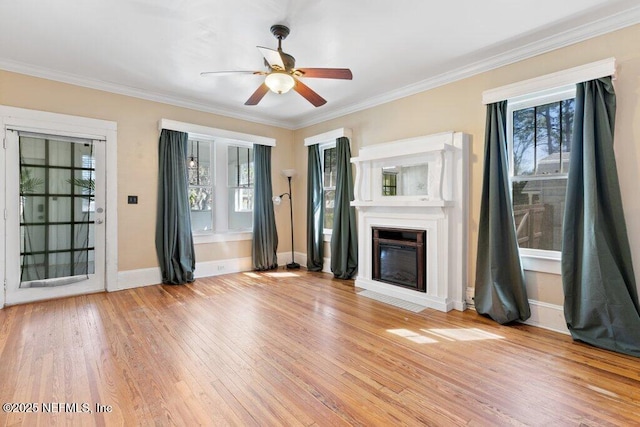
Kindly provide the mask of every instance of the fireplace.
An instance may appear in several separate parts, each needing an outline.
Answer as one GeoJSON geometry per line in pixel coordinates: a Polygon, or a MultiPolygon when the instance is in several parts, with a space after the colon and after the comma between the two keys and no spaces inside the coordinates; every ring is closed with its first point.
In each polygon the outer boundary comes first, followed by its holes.
{"type": "Polygon", "coordinates": [[[457,132],[442,133],[359,147],[358,157],[350,159],[356,167],[353,205],[357,210],[358,238],[358,274],[355,285],[366,290],[441,311],[466,309],[467,266],[468,182],[470,136],[457,132]]]}
{"type": "Polygon", "coordinates": [[[373,268],[372,277],[375,280],[415,290],[421,292],[426,292],[425,257],[425,230],[372,227],[372,253],[373,257],[372,264],[373,268]]]}

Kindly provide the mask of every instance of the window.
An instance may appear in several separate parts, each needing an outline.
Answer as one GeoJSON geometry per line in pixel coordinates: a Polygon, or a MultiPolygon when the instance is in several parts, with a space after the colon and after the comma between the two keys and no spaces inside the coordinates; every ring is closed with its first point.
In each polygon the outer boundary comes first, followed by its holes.
{"type": "Polygon", "coordinates": [[[512,189],[512,198],[517,237],[521,253],[531,255],[545,251],[559,252],[562,247],[562,227],[573,124],[575,100],[575,88],[571,86],[540,97],[524,97],[509,103],[507,108],[509,135],[510,169],[512,189]]]}
{"type": "Polygon", "coordinates": [[[189,151],[187,156],[189,181],[189,200],[193,234],[199,235],[246,231],[251,231],[252,226],[254,173],[253,148],[251,144],[234,141],[229,141],[221,138],[216,141],[189,139],[189,151]]]}
{"type": "Polygon", "coordinates": [[[212,161],[212,142],[208,141],[203,141],[189,140],[189,150],[187,163],[189,183],[189,201],[191,213],[192,230],[195,232],[209,232],[213,230],[213,222],[214,218],[212,209],[214,202],[214,196],[213,175],[215,171],[212,161]]]}
{"type": "Polygon", "coordinates": [[[322,163],[324,216],[324,225],[325,233],[330,233],[333,227],[333,221],[335,198],[335,194],[337,175],[337,155],[335,142],[320,145],[320,152],[322,163]]]}
{"type": "Polygon", "coordinates": [[[254,184],[253,169],[253,148],[229,145],[227,148],[227,153],[228,193],[229,197],[228,204],[228,220],[229,230],[250,230],[252,226],[253,198],[253,188],[254,184]]]}

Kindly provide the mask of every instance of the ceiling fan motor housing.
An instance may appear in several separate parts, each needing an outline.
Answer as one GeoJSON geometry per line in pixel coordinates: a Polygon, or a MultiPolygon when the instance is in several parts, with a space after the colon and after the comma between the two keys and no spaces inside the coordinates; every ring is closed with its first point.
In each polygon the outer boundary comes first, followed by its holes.
{"type": "Polygon", "coordinates": [[[279,40],[283,40],[289,35],[290,31],[288,27],[284,25],[277,24],[272,26],[271,26],[270,30],[273,35],[279,40]]]}

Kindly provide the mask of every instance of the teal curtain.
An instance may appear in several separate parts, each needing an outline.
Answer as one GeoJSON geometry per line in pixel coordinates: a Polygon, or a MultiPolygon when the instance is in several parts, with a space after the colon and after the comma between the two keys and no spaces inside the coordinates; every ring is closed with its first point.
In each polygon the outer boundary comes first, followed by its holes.
{"type": "Polygon", "coordinates": [[[334,217],[331,241],[331,270],[336,278],[343,279],[352,279],[357,272],[357,237],[355,208],[349,205],[354,200],[353,189],[353,181],[349,138],[341,137],[336,140],[337,169],[335,201],[334,208],[334,217]]]}
{"type": "Polygon", "coordinates": [[[267,146],[258,144],[254,144],[254,174],[255,178],[254,195],[253,229],[252,252],[253,269],[260,271],[278,268],[277,259],[278,236],[276,228],[274,210],[272,198],[271,161],[271,146],[267,146]]]}
{"type": "Polygon", "coordinates": [[[567,325],[573,338],[603,348],[640,357],[640,312],[636,285],[623,210],[613,149],[613,142],[616,106],[616,98],[611,78],[607,77],[577,85],[573,139],[570,152],[570,163],[563,229],[562,274],[565,297],[564,308],[567,325]]]}
{"type": "Polygon", "coordinates": [[[506,101],[487,105],[483,188],[481,198],[474,303],[477,312],[487,316],[501,324],[517,320],[525,320],[530,317],[530,309],[524,282],[524,276],[520,260],[511,199],[507,158],[506,123],[506,101]]]}
{"type": "Polygon", "coordinates": [[[162,129],[159,141],[159,176],[156,233],[156,249],[162,276],[162,283],[169,284],[184,284],[194,281],[195,255],[191,228],[190,209],[188,197],[187,153],[188,133],[162,129]]]}
{"type": "Polygon", "coordinates": [[[320,156],[320,152],[318,144],[313,144],[308,147],[307,191],[307,267],[308,271],[322,271],[323,267],[323,249],[324,244],[323,239],[323,213],[324,215],[322,176],[322,172],[320,156]]]}

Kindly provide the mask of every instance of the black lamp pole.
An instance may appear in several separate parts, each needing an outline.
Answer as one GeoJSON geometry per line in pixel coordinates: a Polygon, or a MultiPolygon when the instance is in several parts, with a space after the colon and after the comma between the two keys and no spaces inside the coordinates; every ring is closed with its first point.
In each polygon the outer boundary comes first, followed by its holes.
{"type": "Polygon", "coordinates": [[[292,262],[286,265],[286,269],[299,269],[300,265],[295,262],[294,255],[294,234],[293,221],[292,198],[291,181],[292,177],[287,175],[289,190],[288,194],[290,201],[290,210],[291,232],[291,236],[292,258],[292,262]]]}

